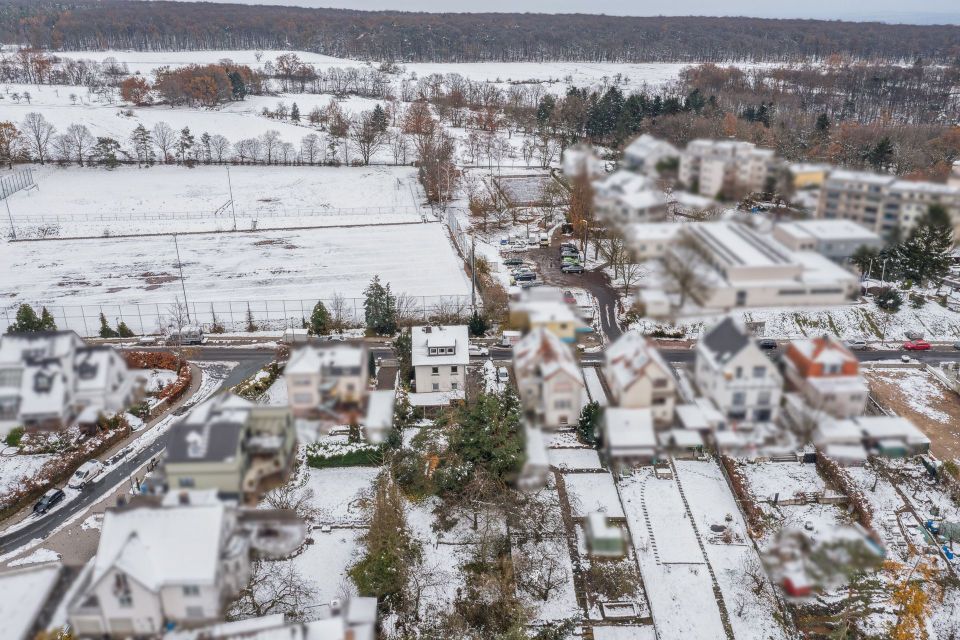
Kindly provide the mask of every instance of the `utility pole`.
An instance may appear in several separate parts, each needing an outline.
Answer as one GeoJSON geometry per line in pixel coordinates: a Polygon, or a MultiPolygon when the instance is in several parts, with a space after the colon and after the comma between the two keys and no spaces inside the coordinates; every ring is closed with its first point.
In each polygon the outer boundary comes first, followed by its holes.
{"type": "Polygon", "coordinates": [[[886,264],[889,258],[885,258],[882,265],[881,282],[881,288],[883,288],[885,284],[885,270],[886,264]]]}
{"type": "Polygon", "coordinates": [[[11,233],[13,240],[17,240],[14,223],[13,224],[12,216],[9,205],[8,197],[4,199],[6,207],[10,224],[11,233]]]}
{"type": "Polygon", "coordinates": [[[184,300],[184,305],[186,312],[188,323],[192,322],[190,316],[189,305],[188,305],[182,268],[182,263],[180,257],[177,238],[177,234],[173,234],[175,245],[179,272],[184,300]]]}
{"type": "Polygon", "coordinates": [[[475,298],[476,290],[475,244],[475,236],[471,235],[471,278],[472,276],[471,299],[472,311],[476,313],[476,302],[475,298]]]}
{"type": "Polygon", "coordinates": [[[228,185],[230,200],[231,208],[233,219],[233,230],[236,231],[237,227],[235,209],[234,200],[232,190],[232,183],[229,169],[229,165],[226,165],[226,169],[228,178],[228,185]]]}

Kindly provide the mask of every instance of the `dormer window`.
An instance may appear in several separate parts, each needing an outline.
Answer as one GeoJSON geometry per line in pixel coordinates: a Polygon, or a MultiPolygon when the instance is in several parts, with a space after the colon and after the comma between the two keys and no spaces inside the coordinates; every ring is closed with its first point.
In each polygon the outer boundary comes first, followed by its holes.
{"type": "Polygon", "coordinates": [[[98,366],[87,362],[81,362],[78,368],[78,375],[81,379],[88,380],[96,377],[98,366]]]}

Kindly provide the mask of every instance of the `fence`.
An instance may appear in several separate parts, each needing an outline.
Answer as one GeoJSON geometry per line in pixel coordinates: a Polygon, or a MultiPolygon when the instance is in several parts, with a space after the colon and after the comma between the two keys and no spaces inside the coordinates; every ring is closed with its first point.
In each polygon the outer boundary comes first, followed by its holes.
{"type": "MultiPolygon", "coordinates": [[[[60,329],[72,329],[85,338],[99,336],[101,313],[113,329],[122,321],[137,335],[164,333],[179,325],[199,324],[208,332],[218,323],[228,332],[244,332],[252,319],[258,330],[280,331],[286,328],[301,327],[304,320],[309,318],[317,299],[289,300],[215,301],[198,302],[190,301],[187,306],[179,302],[75,305],[45,305],[60,329]]],[[[396,303],[398,318],[401,323],[423,322],[432,319],[448,322],[459,318],[464,319],[469,315],[470,295],[412,296],[398,293],[396,303]]],[[[361,326],[365,323],[364,298],[333,298],[320,299],[332,316],[351,326],[361,326]]],[[[15,322],[16,306],[3,309],[4,328],[15,322]]],[[[33,305],[38,314],[43,305],[33,305]]]]}
{"type": "Polygon", "coordinates": [[[32,174],[32,168],[28,168],[17,171],[9,175],[0,178],[0,199],[5,199],[10,195],[26,188],[33,186],[34,182],[32,174]]]}

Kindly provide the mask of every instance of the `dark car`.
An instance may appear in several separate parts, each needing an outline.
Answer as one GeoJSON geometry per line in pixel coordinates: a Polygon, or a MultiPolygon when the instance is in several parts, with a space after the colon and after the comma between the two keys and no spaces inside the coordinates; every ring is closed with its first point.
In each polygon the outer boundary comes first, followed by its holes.
{"type": "Polygon", "coordinates": [[[583,266],[579,264],[567,264],[562,267],[561,270],[564,273],[570,273],[583,274],[584,270],[583,266]]]}
{"type": "Polygon", "coordinates": [[[528,271],[519,273],[514,276],[514,280],[517,282],[527,281],[531,281],[536,279],[536,273],[528,271]]]}
{"type": "Polygon", "coordinates": [[[523,264],[523,259],[518,257],[511,257],[513,258],[508,258],[503,261],[503,264],[507,266],[518,266],[523,264]]]}
{"type": "Polygon", "coordinates": [[[772,339],[761,339],[758,343],[759,347],[764,350],[775,350],[778,348],[778,344],[776,340],[772,339]]]}
{"type": "Polygon", "coordinates": [[[44,514],[65,498],[65,493],[60,489],[51,489],[40,498],[34,506],[33,511],[36,514],[44,514]]]}

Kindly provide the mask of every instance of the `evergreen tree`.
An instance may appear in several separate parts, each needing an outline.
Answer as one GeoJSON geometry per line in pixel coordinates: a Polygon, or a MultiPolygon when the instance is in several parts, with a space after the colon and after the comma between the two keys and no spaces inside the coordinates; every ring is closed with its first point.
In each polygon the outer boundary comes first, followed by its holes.
{"type": "Polygon", "coordinates": [[[290,118],[292,122],[299,123],[301,119],[300,111],[298,106],[295,101],[292,105],[290,113],[290,118]]]}
{"type": "Polygon", "coordinates": [[[391,292],[389,283],[385,287],[380,283],[379,276],[375,276],[364,292],[365,298],[364,304],[366,325],[369,330],[378,335],[393,335],[397,329],[396,306],[395,296],[391,292]]]}
{"type": "Polygon", "coordinates": [[[93,156],[98,163],[112,169],[119,165],[117,154],[120,150],[120,143],[111,137],[98,137],[92,152],[93,156]]]}
{"type": "Polygon", "coordinates": [[[451,433],[449,448],[472,467],[481,467],[498,479],[507,481],[514,478],[523,464],[525,448],[523,432],[521,428],[521,411],[519,401],[511,385],[507,385],[505,391],[498,395],[481,393],[472,404],[462,408],[458,415],[459,426],[451,433]]]}
{"type": "Polygon", "coordinates": [[[706,104],[706,100],[699,88],[694,88],[688,95],[685,101],[685,110],[700,114],[706,104]]]}
{"type": "Polygon", "coordinates": [[[399,368],[400,379],[402,384],[409,382],[412,376],[412,337],[409,330],[402,330],[393,343],[393,347],[399,368]]]}
{"type": "Polygon", "coordinates": [[[904,277],[922,285],[931,279],[939,279],[948,273],[952,261],[950,256],[953,246],[953,235],[951,227],[932,223],[929,214],[919,221],[907,239],[897,247],[896,256],[899,269],[904,277]]]}
{"type": "Polygon", "coordinates": [[[99,336],[102,338],[115,338],[120,336],[114,329],[110,327],[104,314],[102,312],[100,315],[100,325],[99,336]]]}
{"type": "Polygon", "coordinates": [[[212,158],[211,137],[209,133],[205,132],[201,135],[200,142],[200,147],[202,154],[202,162],[209,164],[212,158]]]}
{"type": "Polygon", "coordinates": [[[825,113],[818,114],[815,124],[815,130],[817,134],[823,137],[828,136],[832,125],[828,115],[825,113]]]}
{"type": "Polygon", "coordinates": [[[374,108],[371,115],[371,125],[375,131],[382,133],[386,132],[388,125],[388,120],[386,112],[380,104],[378,103],[374,108]]]}
{"type": "Polygon", "coordinates": [[[177,156],[181,162],[185,162],[189,159],[189,154],[194,145],[194,137],[187,126],[181,130],[179,138],[175,146],[177,156]]]}
{"type": "Polygon", "coordinates": [[[536,117],[538,126],[542,129],[546,127],[550,120],[556,106],[556,98],[551,94],[547,94],[538,102],[536,117]]]}
{"type": "Polygon", "coordinates": [[[864,158],[876,171],[885,171],[889,166],[893,157],[894,149],[893,144],[889,137],[885,136],[878,141],[876,145],[867,152],[864,158]]]}
{"type": "Polygon", "coordinates": [[[376,378],[376,359],[372,350],[368,354],[368,360],[367,364],[368,370],[368,378],[376,378]]]}
{"type": "Polygon", "coordinates": [[[128,327],[124,321],[121,321],[117,327],[117,333],[119,337],[124,338],[129,338],[135,335],[132,330],[128,327]]]}
{"type": "Polygon", "coordinates": [[[889,312],[895,312],[899,310],[903,302],[903,296],[897,289],[890,287],[886,287],[876,294],[874,298],[875,304],[882,309],[889,312]]]}
{"type": "Polygon", "coordinates": [[[21,304],[17,311],[14,324],[8,326],[7,333],[25,333],[36,332],[44,330],[42,322],[33,309],[29,304],[21,304]]]}
{"type": "Polygon", "coordinates": [[[40,330],[45,331],[56,331],[57,327],[53,317],[46,307],[43,307],[40,318],[40,330]]]}
{"type": "Polygon", "coordinates": [[[153,140],[151,132],[140,123],[136,127],[131,134],[131,140],[138,163],[143,163],[152,165],[155,160],[155,156],[153,140]]]}
{"type": "Polygon", "coordinates": [[[641,129],[645,111],[647,107],[645,98],[643,94],[633,93],[625,100],[619,127],[623,133],[623,137],[625,137],[639,133],[641,129]]]}
{"type": "Polygon", "coordinates": [[[251,333],[256,332],[258,328],[251,310],[248,303],[246,314],[246,331],[251,333]]]}
{"type": "Polygon", "coordinates": [[[851,261],[865,277],[873,277],[873,271],[877,271],[880,267],[881,259],[879,259],[880,253],[879,249],[866,245],[862,245],[854,251],[851,257],[851,261]]]}
{"type": "Polygon", "coordinates": [[[311,314],[309,324],[309,332],[314,335],[324,335],[328,333],[330,321],[330,315],[322,301],[318,301],[314,307],[311,314]]]}
{"type": "Polygon", "coordinates": [[[234,71],[228,74],[228,77],[231,83],[231,89],[233,100],[244,100],[247,93],[247,88],[242,76],[238,71],[234,71]]]}
{"type": "Polygon", "coordinates": [[[590,402],[582,408],[576,429],[577,434],[579,439],[586,444],[595,445],[599,442],[597,432],[600,419],[602,415],[602,410],[597,402],[590,402]]]}
{"type": "Polygon", "coordinates": [[[468,326],[470,334],[475,337],[481,337],[485,334],[489,327],[489,323],[487,322],[486,318],[476,311],[474,311],[469,321],[468,326]]]}

